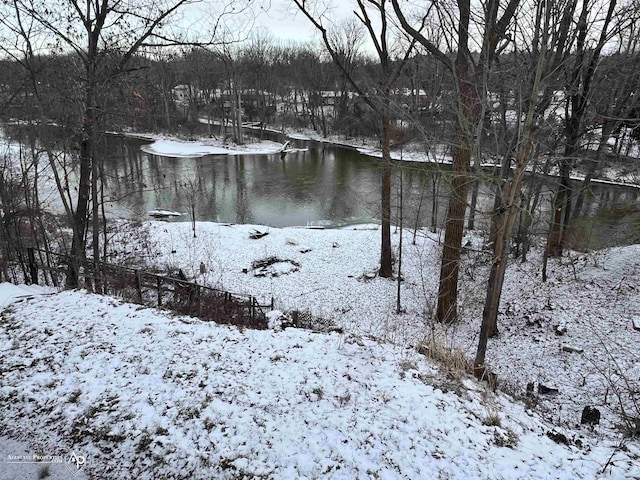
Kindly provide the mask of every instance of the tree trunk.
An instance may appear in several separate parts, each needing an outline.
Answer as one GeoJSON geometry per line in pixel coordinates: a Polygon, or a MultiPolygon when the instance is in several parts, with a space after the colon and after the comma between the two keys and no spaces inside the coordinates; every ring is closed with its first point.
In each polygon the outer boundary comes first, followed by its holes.
{"type": "Polygon", "coordinates": [[[591,181],[595,175],[597,168],[600,163],[601,157],[607,146],[607,142],[613,130],[611,122],[607,122],[605,121],[602,126],[602,132],[595,158],[589,160],[587,172],[583,181],[578,191],[575,206],[573,210],[573,217],[575,218],[581,216],[585,197],[588,193],[591,181]]]}
{"type": "Polygon", "coordinates": [[[489,277],[478,346],[474,363],[474,372],[485,374],[484,366],[488,339],[498,334],[497,319],[509,251],[511,237],[518,211],[518,205],[522,183],[530,155],[533,142],[533,112],[532,110],[526,126],[524,142],[519,152],[516,170],[513,178],[505,183],[502,207],[496,213],[493,220],[495,235],[493,260],[489,277]]]}
{"type": "Polygon", "coordinates": [[[419,202],[417,208],[413,233],[413,240],[411,244],[416,245],[417,230],[420,228],[420,215],[424,199],[426,189],[425,180],[421,181],[420,195],[419,202]]]}
{"type": "Polygon", "coordinates": [[[561,257],[564,247],[563,240],[564,220],[567,218],[566,209],[567,204],[570,200],[570,170],[572,170],[564,158],[560,168],[560,177],[557,192],[554,199],[552,218],[547,240],[546,251],[547,256],[554,257],[561,257]]]}
{"type": "Polygon", "coordinates": [[[381,115],[382,127],[382,175],[381,208],[381,226],[382,230],[381,235],[381,251],[379,276],[385,278],[392,277],[391,232],[390,222],[391,218],[391,165],[389,113],[386,103],[381,115]]]}
{"type": "Polygon", "coordinates": [[[471,151],[467,143],[467,138],[462,131],[463,127],[459,125],[456,137],[459,143],[456,147],[453,157],[453,171],[452,192],[449,199],[448,210],[445,225],[445,232],[439,286],[437,312],[437,321],[445,323],[451,323],[457,320],[457,306],[458,278],[462,239],[464,230],[464,219],[467,202],[467,194],[469,182],[469,175],[471,151]]]}
{"type": "MultiPolygon", "coordinates": [[[[494,195],[494,201],[493,212],[500,212],[504,204],[504,194],[503,190],[511,173],[512,153],[511,147],[509,149],[502,159],[500,173],[494,195]]],[[[489,234],[489,244],[493,246],[496,242],[496,238],[498,234],[496,229],[498,225],[493,217],[489,234]]]]}
{"type": "Polygon", "coordinates": [[[99,263],[100,259],[100,226],[99,212],[98,189],[98,184],[99,178],[97,161],[95,153],[96,146],[95,135],[94,131],[93,147],[91,185],[92,211],[91,220],[92,218],[92,236],[93,266],[94,290],[97,293],[102,293],[102,286],[99,263]]]}
{"type": "Polygon", "coordinates": [[[164,109],[163,110],[165,118],[166,127],[170,130],[171,128],[171,117],[170,102],[172,101],[171,97],[171,93],[169,92],[165,81],[164,76],[162,76],[160,85],[161,91],[161,96],[164,109]]]}
{"type": "Polygon", "coordinates": [[[193,238],[197,238],[196,229],[196,221],[195,202],[195,198],[190,205],[191,214],[192,228],[193,238]]]}
{"type": "Polygon", "coordinates": [[[396,313],[399,314],[402,312],[401,303],[401,294],[402,272],[402,265],[403,231],[403,175],[401,170],[400,172],[399,202],[399,226],[400,230],[399,235],[398,263],[397,276],[397,298],[396,313]]]}
{"type": "Polygon", "coordinates": [[[474,178],[472,181],[472,187],[470,203],[469,208],[469,214],[467,226],[467,230],[473,230],[475,227],[475,218],[480,182],[480,169],[474,166],[473,172],[474,178]]]}
{"type": "Polygon", "coordinates": [[[459,105],[457,114],[456,137],[456,145],[453,156],[453,174],[452,189],[448,205],[440,276],[436,318],[439,322],[451,323],[457,320],[458,277],[462,241],[464,230],[464,220],[467,203],[467,193],[470,180],[471,140],[471,133],[478,116],[478,97],[475,87],[468,77],[468,60],[460,54],[456,64],[457,76],[460,82],[459,89],[459,105]]]}
{"type": "Polygon", "coordinates": [[[88,206],[91,182],[91,140],[90,123],[92,123],[92,112],[90,108],[85,113],[85,124],[83,127],[83,139],[80,145],[80,176],[78,186],[78,196],[77,205],[73,221],[72,230],[73,234],[70,259],[67,272],[66,283],[66,288],[77,288],[79,285],[79,270],[86,257],[85,246],[86,236],[88,225],[88,206]]]}
{"type": "Polygon", "coordinates": [[[487,291],[478,345],[474,365],[474,374],[479,378],[486,374],[485,363],[487,340],[498,333],[497,318],[506,269],[513,227],[517,216],[522,184],[529,161],[533,147],[534,126],[538,95],[542,88],[542,75],[545,63],[544,59],[545,53],[544,42],[542,52],[538,53],[537,66],[531,89],[531,96],[528,102],[527,114],[523,129],[523,137],[517,154],[515,171],[513,177],[505,182],[501,206],[495,213],[493,230],[495,234],[493,248],[493,261],[488,282],[487,291]]]}
{"type": "MultiPolygon", "coordinates": [[[[484,130],[484,121],[480,121],[478,126],[476,136],[477,139],[474,146],[474,159],[472,171],[473,177],[471,197],[469,209],[469,216],[467,226],[468,230],[474,230],[475,226],[475,218],[480,185],[480,180],[482,173],[482,147],[481,143],[484,130]]],[[[485,119],[484,107],[478,117],[484,119],[485,119]]],[[[483,98],[486,102],[486,96],[483,88],[483,98]]],[[[485,102],[481,102],[483,106],[485,102]]]]}
{"type": "Polygon", "coordinates": [[[438,218],[438,213],[439,187],[440,173],[435,169],[431,174],[432,186],[432,192],[433,194],[432,199],[431,210],[430,231],[435,234],[437,230],[438,218]]]}
{"type": "Polygon", "coordinates": [[[76,212],[72,227],[73,235],[71,253],[66,282],[67,288],[78,288],[78,282],[79,268],[85,263],[86,255],[86,238],[88,229],[89,215],[88,204],[92,188],[93,155],[95,150],[96,122],[95,109],[96,93],[96,69],[98,37],[100,33],[98,29],[97,33],[89,30],[86,66],[86,88],[84,100],[84,115],[82,123],[82,140],[80,144],[80,177],[78,187],[78,196],[76,212]]]}
{"type": "Polygon", "coordinates": [[[237,106],[235,111],[236,115],[235,121],[237,129],[236,139],[236,143],[240,144],[244,144],[242,125],[242,110],[241,91],[236,82],[235,84],[236,88],[237,106]]]}

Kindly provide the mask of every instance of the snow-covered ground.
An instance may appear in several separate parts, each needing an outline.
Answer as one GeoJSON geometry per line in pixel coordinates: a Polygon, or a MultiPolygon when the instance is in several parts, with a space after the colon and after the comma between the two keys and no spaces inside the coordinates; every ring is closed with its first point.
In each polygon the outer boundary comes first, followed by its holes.
{"type": "MultiPolygon", "coordinates": [[[[2,460],[37,453],[65,457],[72,451],[85,462],[80,471],[90,478],[212,478],[466,479],[635,478],[640,472],[637,467],[638,446],[630,443],[623,452],[607,439],[569,446],[553,442],[554,428],[532,412],[502,394],[494,395],[472,379],[451,380],[439,373],[437,367],[411,349],[380,343],[352,334],[315,334],[305,330],[264,331],[238,330],[119,302],[112,298],[71,291],[48,297],[38,297],[5,310],[0,325],[2,384],[0,392],[2,460]],[[5,436],[15,437],[24,443],[12,443],[5,436]]],[[[0,470],[20,473],[19,478],[38,478],[5,462],[0,470]]]]}
{"type": "MultiPolygon", "coordinates": [[[[0,422],[0,480],[11,480],[45,478],[52,480],[63,480],[69,478],[70,473],[76,473],[73,468],[73,463],[65,461],[69,459],[72,451],[54,455],[38,448],[29,441],[19,441],[6,437],[6,427],[4,422],[0,422]]],[[[57,293],[52,289],[35,286],[15,285],[8,283],[0,283],[0,309],[4,309],[16,302],[22,302],[40,295],[57,293]]],[[[87,478],[81,470],[74,478],[82,479],[87,478]]],[[[4,388],[5,382],[3,381],[0,386],[4,388]]],[[[2,370],[6,371],[3,365],[2,370]]]]}
{"type": "MultiPolygon", "coordinates": [[[[538,256],[532,252],[528,263],[509,266],[499,321],[501,335],[489,342],[488,363],[499,376],[500,388],[525,400],[522,405],[492,394],[472,380],[451,380],[451,368],[437,374],[435,366],[416,354],[415,346],[433,336],[444,346],[473,357],[480,322],[488,258],[473,235],[461,271],[461,322],[447,329],[427,321],[435,305],[439,259],[438,237],[420,231],[413,246],[411,232],[404,233],[402,314],[396,314],[396,281],[378,278],[379,227],[370,225],[331,230],[196,223],[197,239],[187,223],[146,222],[148,263],[167,270],[181,268],[198,282],[255,295],[266,305],[273,298],[277,309],[309,312],[343,327],[345,334],[314,334],[306,331],[240,332],[76,292],[20,303],[15,314],[3,316],[2,334],[4,375],[1,405],[12,409],[0,433],[13,435],[42,424],[34,420],[43,410],[55,416],[45,434],[20,436],[43,447],[66,449],[80,445],[89,456],[121,472],[133,468],[139,479],[154,472],[170,476],[192,467],[216,477],[241,471],[270,478],[372,478],[444,478],[597,478],[601,469],[605,478],[640,478],[638,441],[621,437],[620,399],[631,421],[640,414],[625,395],[637,391],[640,372],[637,323],[640,318],[639,280],[640,246],[617,248],[550,262],[548,283],[541,282],[538,256]],[[477,405],[458,414],[473,417],[452,444],[465,446],[463,455],[440,437],[438,421],[429,414],[432,398],[446,411],[460,409],[459,398],[477,405]],[[485,443],[492,412],[501,417],[501,438],[520,437],[517,448],[504,454],[521,473],[514,473],[493,457],[494,446],[485,443]],[[556,427],[574,446],[553,446],[555,454],[547,456],[545,445],[525,446],[522,437],[548,441],[539,435],[556,427]],[[104,451],[118,451],[118,460],[144,447],[156,452],[147,463],[112,467],[104,451]],[[603,415],[599,426],[579,426],[583,407],[597,407],[603,415]],[[202,412],[226,420],[213,437],[202,412]],[[539,473],[527,471],[531,460],[521,456],[531,449],[538,451],[539,473]],[[265,271],[254,270],[252,262],[270,257],[280,260],[265,271]],[[225,414],[207,412],[208,405],[221,395],[225,414]],[[92,428],[74,439],[74,425],[86,421],[92,428]],[[441,446],[436,455],[416,439],[441,446]],[[391,397],[393,414],[377,403],[391,397]],[[256,230],[269,233],[256,241],[249,236],[256,230]],[[562,471],[565,453],[575,460],[562,471]],[[527,383],[533,383],[534,394],[526,396],[527,383]],[[559,390],[537,394],[540,386],[559,390]],[[420,472],[450,469],[424,477],[420,472]],[[486,454],[470,447],[472,443],[481,445],[486,454]],[[407,364],[419,372],[402,373],[407,364]],[[35,368],[39,375],[25,375],[25,370],[35,368]]],[[[140,254],[140,250],[119,251],[120,260],[140,254]]]]}
{"type": "MultiPolygon", "coordinates": [[[[436,305],[439,270],[439,238],[433,234],[418,231],[415,245],[411,242],[413,232],[405,231],[404,238],[401,302],[403,313],[397,314],[397,282],[376,277],[379,260],[380,231],[375,225],[326,230],[198,223],[196,229],[198,237],[194,239],[189,224],[149,222],[150,263],[168,270],[180,268],[197,281],[239,293],[256,295],[263,304],[270,304],[273,297],[276,308],[284,311],[299,310],[330,320],[350,332],[405,346],[415,346],[435,335],[441,343],[460,349],[470,358],[475,354],[490,255],[482,251],[480,240],[470,235],[473,247],[463,258],[460,283],[461,322],[447,329],[428,321],[436,305]],[[252,270],[252,262],[271,257],[279,259],[266,274],[252,270]],[[255,229],[270,233],[258,240],[249,239],[255,229]],[[201,262],[208,268],[205,274],[198,273],[201,262]]],[[[640,304],[636,293],[640,288],[640,246],[628,246],[584,254],[574,254],[560,262],[550,260],[548,281],[543,283],[540,273],[541,260],[536,251],[531,252],[527,263],[515,263],[507,270],[499,320],[501,335],[489,342],[488,361],[509,389],[524,395],[528,382],[560,389],[557,395],[540,397],[540,405],[550,409],[559,421],[569,426],[579,423],[582,408],[594,405],[603,410],[602,427],[609,431],[621,420],[615,413],[617,407],[610,380],[623,381],[627,378],[637,383],[640,376],[640,331],[633,330],[633,318],[640,318],[640,304]],[[584,353],[562,351],[563,346],[583,349],[584,353]]],[[[399,237],[397,232],[392,236],[396,254],[399,237]]]]}
{"type": "MultiPolygon", "coordinates": [[[[74,291],[22,300],[0,316],[0,453],[3,459],[30,454],[68,456],[70,451],[88,459],[83,471],[93,478],[402,478],[640,478],[639,441],[621,438],[620,400],[627,409],[627,419],[639,418],[638,399],[640,372],[640,333],[633,325],[640,322],[640,246],[617,248],[550,262],[549,282],[541,282],[539,254],[532,252],[528,263],[509,266],[499,320],[500,336],[489,341],[488,364],[499,376],[500,388],[526,399],[525,405],[486,391],[485,387],[463,376],[460,381],[416,353],[416,346],[431,338],[471,358],[475,352],[489,258],[473,235],[461,269],[461,321],[447,329],[429,322],[436,302],[440,250],[437,235],[420,231],[412,245],[412,232],[404,231],[401,313],[396,314],[396,281],[377,278],[380,231],[373,225],[334,230],[197,223],[195,239],[188,223],[146,222],[149,238],[144,252],[150,266],[168,270],[180,268],[197,281],[240,293],[249,293],[283,311],[299,310],[333,321],[347,333],[317,334],[299,330],[242,332],[74,291]],[[602,412],[602,423],[592,428],[578,425],[583,407],[594,406],[602,412]],[[567,437],[571,446],[553,443],[546,435],[555,428],[567,437]],[[253,262],[271,257],[278,259],[266,270],[254,271],[253,262]],[[249,234],[256,229],[269,234],[254,241],[249,234]],[[553,388],[551,394],[537,394],[539,386],[553,388]],[[534,385],[533,395],[525,396],[528,383],[534,385]]],[[[158,155],[198,155],[221,146],[159,140],[152,145],[158,155]]],[[[37,478],[39,465],[5,462],[0,469],[8,478],[37,478]]],[[[128,246],[113,239],[118,261],[141,256],[141,247],[128,239],[128,246]]],[[[16,297],[35,294],[20,287],[1,285],[0,307],[12,304],[16,297]]],[[[251,153],[266,153],[283,145],[251,146],[251,153]]],[[[50,476],[65,475],[53,467],[50,476]]],[[[392,237],[397,253],[398,231],[392,237]]]]}

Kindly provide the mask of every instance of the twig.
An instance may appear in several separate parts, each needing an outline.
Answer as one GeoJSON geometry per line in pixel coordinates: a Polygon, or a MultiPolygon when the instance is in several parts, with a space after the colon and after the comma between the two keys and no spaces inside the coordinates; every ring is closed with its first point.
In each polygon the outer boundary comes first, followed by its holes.
{"type": "Polygon", "coordinates": [[[606,470],[612,462],[613,458],[617,451],[621,449],[623,447],[624,443],[624,436],[620,441],[620,443],[614,448],[612,453],[600,472],[602,474],[604,474],[606,470]]]}

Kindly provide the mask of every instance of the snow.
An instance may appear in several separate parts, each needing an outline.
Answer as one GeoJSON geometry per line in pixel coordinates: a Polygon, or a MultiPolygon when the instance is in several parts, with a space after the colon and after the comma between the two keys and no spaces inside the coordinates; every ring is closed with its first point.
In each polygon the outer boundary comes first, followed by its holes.
{"type": "MultiPolygon", "coordinates": [[[[414,233],[406,230],[403,255],[402,315],[395,314],[397,282],[376,277],[379,259],[379,227],[374,225],[322,230],[286,228],[269,228],[269,235],[258,240],[249,240],[250,231],[267,229],[261,226],[197,223],[198,239],[193,239],[188,225],[149,222],[149,235],[156,243],[154,265],[181,268],[194,279],[198,276],[197,267],[203,261],[208,267],[207,274],[198,280],[235,292],[256,295],[262,304],[270,304],[272,298],[277,309],[284,311],[299,310],[330,321],[350,332],[405,346],[415,346],[434,335],[443,344],[456,348],[470,356],[474,355],[491,255],[482,251],[482,241],[472,235],[473,249],[464,256],[460,284],[460,310],[462,321],[450,328],[431,323],[425,316],[435,308],[439,270],[439,236],[419,231],[414,246],[411,242],[414,233]],[[270,257],[299,264],[276,275],[257,276],[252,263],[270,257]],[[301,253],[300,244],[310,248],[309,252],[301,253]]],[[[638,378],[637,331],[633,330],[632,318],[640,316],[640,304],[633,292],[640,288],[637,272],[640,267],[640,245],[583,254],[573,253],[561,262],[550,261],[548,282],[542,282],[540,275],[541,257],[536,251],[531,252],[529,263],[513,263],[507,271],[499,319],[500,335],[489,342],[488,361],[506,387],[519,394],[524,394],[527,383],[562,384],[558,397],[539,399],[541,405],[558,415],[566,426],[579,422],[582,407],[596,404],[608,411],[603,416],[602,430],[611,431],[619,421],[610,397],[606,397],[610,356],[603,347],[612,348],[621,371],[630,378],[638,378]],[[571,354],[560,349],[564,343],[583,350],[584,354],[571,354]],[[567,329],[563,336],[557,334],[556,327],[561,324],[567,329]]],[[[391,237],[396,251],[399,236],[396,231],[391,237]]]]}
{"type": "Polygon", "coordinates": [[[3,308],[17,301],[21,301],[25,299],[30,298],[36,295],[41,295],[55,292],[50,288],[42,287],[35,285],[16,285],[4,282],[0,284],[0,308],[3,308]]]}
{"type": "Polygon", "coordinates": [[[66,292],[16,304],[0,325],[0,360],[4,370],[0,406],[5,412],[1,433],[46,448],[75,449],[88,458],[87,468],[93,475],[108,469],[116,479],[124,474],[135,478],[184,477],[234,478],[242,475],[275,478],[640,478],[638,440],[620,438],[619,400],[629,407],[640,369],[634,318],[639,318],[640,246],[621,247],[549,261],[549,281],[540,281],[540,255],[532,250],[529,263],[509,265],[499,319],[500,335],[489,341],[488,364],[498,375],[500,389],[525,400],[517,401],[502,393],[495,394],[453,367],[435,364],[417,353],[416,345],[435,337],[446,350],[472,356],[477,339],[489,255],[481,251],[481,238],[473,235],[461,269],[461,322],[450,327],[433,324],[425,316],[435,305],[439,259],[438,235],[419,231],[413,246],[412,232],[406,230],[403,257],[402,314],[395,314],[397,281],[378,278],[379,230],[375,224],[330,230],[268,228],[269,236],[251,240],[250,232],[268,230],[264,226],[197,223],[198,237],[194,239],[189,225],[146,222],[154,266],[179,268],[202,283],[256,296],[265,306],[273,298],[276,310],[268,315],[272,331],[241,331],[78,292],[66,292]],[[283,327],[283,311],[305,311],[340,327],[328,335],[283,327]],[[598,426],[579,426],[584,406],[598,407],[603,417],[598,426]],[[281,262],[263,276],[254,262],[273,257],[281,262]],[[551,394],[537,393],[540,386],[559,390],[551,394]],[[569,446],[553,442],[549,435],[568,440],[569,446]],[[567,344],[583,353],[562,351],[567,344]],[[525,394],[528,382],[535,387],[531,395],[525,394]],[[199,272],[200,262],[208,265],[204,275],[199,272]]]}
{"type": "MultiPolygon", "coordinates": [[[[373,224],[333,230],[196,223],[197,239],[188,224],[147,221],[153,268],[180,268],[201,283],[258,296],[262,304],[274,303],[277,310],[269,315],[270,332],[239,331],[75,291],[43,296],[50,290],[1,283],[0,308],[7,308],[0,319],[0,410],[0,453],[3,458],[37,452],[63,456],[74,450],[87,457],[86,471],[92,478],[230,478],[260,476],[267,478],[640,478],[638,440],[620,440],[620,403],[631,406],[640,373],[639,340],[640,245],[583,254],[572,252],[560,261],[550,260],[548,282],[540,281],[540,253],[532,251],[528,263],[508,266],[499,319],[500,336],[490,340],[486,358],[504,390],[523,397],[528,383],[559,389],[556,395],[535,395],[524,403],[487,391],[485,387],[457,372],[454,376],[416,353],[416,345],[433,338],[454,351],[474,355],[490,258],[476,235],[468,236],[474,245],[461,264],[461,322],[448,328],[429,321],[436,301],[440,248],[438,235],[420,231],[412,245],[413,231],[404,232],[402,314],[395,314],[397,281],[377,278],[380,228],[373,224]],[[328,320],[347,333],[316,334],[303,330],[282,329],[283,312],[298,310],[328,320]],[[580,413],[585,406],[595,406],[603,412],[600,426],[579,427],[580,413]],[[557,430],[569,438],[573,446],[557,445],[546,435],[557,430]],[[253,263],[273,256],[279,260],[264,268],[254,268],[253,263]],[[270,232],[258,240],[248,238],[253,230],[270,232]],[[498,415],[500,426],[490,426],[487,417],[498,415]]],[[[219,154],[277,153],[283,146],[272,142],[231,148],[205,140],[194,142],[157,139],[144,150],[157,155],[179,156],[219,154]]],[[[37,465],[4,463],[0,468],[0,479],[36,477],[37,465]]],[[[425,161],[427,155],[404,150],[402,160],[425,161]]],[[[50,478],[65,478],[54,464],[50,478]]],[[[361,151],[377,157],[380,151],[370,148],[361,151]]],[[[392,237],[397,252],[398,230],[392,237]]]]}
{"type": "Polygon", "coordinates": [[[159,218],[166,217],[177,217],[182,216],[182,213],[172,211],[168,210],[156,209],[157,210],[152,210],[146,213],[150,216],[159,218]]]}
{"type": "Polygon", "coordinates": [[[287,135],[289,138],[301,140],[311,140],[313,139],[309,136],[301,133],[291,133],[287,135]]]}
{"type": "Polygon", "coordinates": [[[160,156],[171,157],[200,157],[208,155],[234,155],[257,154],[271,154],[280,152],[282,149],[282,145],[275,142],[266,142],[266,141],[239,146],[229,147],[219,142],[203,141],[182,141],[167,139],[157,139],[153,143],[141,146],[141,150],[147,153],[160,156]]]}
{"type": "MultiPolygon", "coordinates": [[[[72,450],[87,459],[83,471],[92,478],[328,478],[347,479],[386,478],[497,479],[510,478],[628,478],[640,473],[629,457],[638,449],[615,453],[615,462],[606,465],[614,447],[605,441],[583,448],[558,445],[546,435],[550,428],[540,417],[501,394],[495,395],[473,380],[462,378],[458,384],[439,374],[436,367],[413,350],[348,334],[315,334],[305,330],[263,331],[240,330],[123,303],[112,298],[68,290],[51,297],[36,297],[5,314],[0,330],[3,383],[0,392],[3,434],[28,439],[29,443],[53,454],[72,450]],[[499,425],[486,421],[495,407],[499,425]]],[[[12,444],[5,439],[0,444],[3,456],[21,454],[24,444],[12,444]]]]}
{"type": "MultiPolygon", "coordinates": [[[[132,137],[148,140],[153,143],[141,146],[141,150],[147,153],[155,155],[180,158],[200,157],[208,155],[245,155],[250,154],[269,155],[279,153],[306,151],[308,148],[285,148],[286,144],[266,141],[230,146],[218,141],[207,138],[189,141],[184,141],[151,134],[126,134],[132,137]]],[[[407,162],[448,164],[452,163],[450,148],[446,145],[432,145],[426,146],[421,143],[410,143],[399,149],[392,149],[391,154],[392,160],[407,162]]],[[[337,135],[325,137],[311,131],[306,133],[296,132],[287,133],[286,136],[291,139],[326,143],[347,148],[353,148],[363,155],[373,158],[382,158],[382,152],[377,141],[369,139],[345,139],[337,135]]],[[[615,166],[602,169],[598,177],[590,180],[594,183],[598,183],[636,187],[638,178],[635,170],[627,172],[624,167],[615,166]]],[[[484,168],[493,168],[497,166],[496,162],[486,161],[480,165],[484,168]]],[[[584,180],[585,176],[580,174],[575,174],[570,177],[578,181],[584,180]]],[[[550,174],[558,175],[558,168],[555,166],[551,168],[550,174]]],[[[629,154],[633,157],[638,157],[638,152],[636,147],[629,154]]],[[[203,123],[207,123],[207,119],[199,119],[203,123]]],[[[283,132],[268,130],[278,134],[283,132]]],[[[529,166],[527,170],[532,170],[534,166],[529,166]]]]}

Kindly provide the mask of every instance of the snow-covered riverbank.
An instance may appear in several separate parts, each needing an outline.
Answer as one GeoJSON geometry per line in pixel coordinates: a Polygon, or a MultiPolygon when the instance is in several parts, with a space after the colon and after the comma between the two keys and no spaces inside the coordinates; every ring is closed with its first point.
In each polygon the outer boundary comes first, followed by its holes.
{"type": "MultiPolygon", "coordinates": [[[[172,157],[182,157],[186,158],[213,155],[273,154],[282,152],[283,144],[270,141],[248,142],[242,145],[226,144],[220,140],[202,137],[189,141],[170,136],[153,134],[131,134],[126,135],[137,138],[146,139],[153,143],[143,146],[141,150],[151,154],[172,157]]],[[[353,149],[366,156],[380,159],[382,155],[378,140],[374,138],[346,138],[340,135],[332,135],[325,137],[311,130],[299,131],[286,130],[283,132],[267,128],[265,131],[293,140],[316,142],[353,149]]],[[[427,145],[418,141],[391,150],[391,156],[394,161],[425,163],[448,165],[452,163],[451,148],[445,145],[427,145]]],[[[636,169],[630,169],[628,165],[622,164],[600,168],[598,174],[590,181],[598,183],[640,188],[639,177],[636,169]]],[[[483,168],[499,168],[499,163],[485,161],[481,164],[483,168]]],[[[577,181],[584,181],[585,175],[576,172],[570,177],[577,181]]],[[[552,166],[548,175],[558,176],[557,166],[552,166]]],[[[538,165],[535,170],[540,172],[542,167],[538,165]]],[[[207,119],[200,119],[205,124],[207,119]]],[[[257,126],[255,131],[262,131],[257,126]]],[[[533,171],[533,165],[528,169],[533,171]]]]}
{"type": "MultiPolygon", "coordinates": [[[[488,363],[498,374],[501,388],[526,400],[523,404],[493,393],[457,370],[432,363],[415,351],[417,345],[434,337],[444,347],[473,357],[477,340],[489,260],[478,237],[470,233],[461,268],[461,321],[447,329],[430,321],[436,301],[440,248],[438,235],[423,231],[404,231],[401,313],[397,313],[397,281],[377,277],[381,233],[375,224],[328,230],[205,223],[197,222],[195,239],[189,223],[144,222],[144,246],[128,230],[118,229],[127,239],[111,238],[118,262],[146,257],[149,267],[167,270],[181,269],[194,281],[256,296],[266,305],[273,300],[277,310],[306,312],[339,325],[345,333],[317,334],[302,330],[257,332],[239,331],[75,291],[29,299],[11,306],[0,318],[0,410],[0,459],[27,451],[62,456],[74,451],[88,460],[85,468],[91,478],[231,478],[259,476],[266,478],[527,478],[640,478],[640,448],[637,440],[621,436],[640,415],[637,408],[640,372],[640,302],[640,245],[582,254],[572,252],[560,262],[550,262],[548,283],[540,280],[540,255],[532,250],[527,263],[508,267],[499,320],[500,335],[489,342],[488,363]],[[598,408],[602,421],[593,427],[580,425],[581,411],[586,406],[598,408]],[[620,416],[620,401],[626,408],[626,419],[620,416]]],[[[7,304],[24,290],[0,286],[0,300],[7,304]]],[[[15,478],[34,474],[33,467],[5,465],[15,478]]],[[[184,145],[163,141],[157,148],[184,153],[184,145]]],[[[397,259],[399,230],[392,237],[397,259]]]]}

